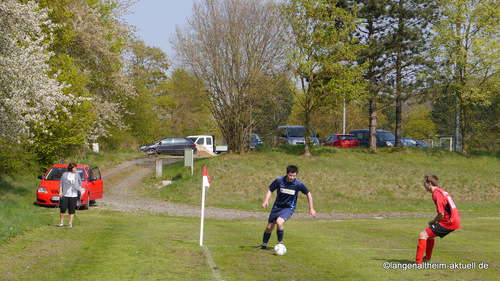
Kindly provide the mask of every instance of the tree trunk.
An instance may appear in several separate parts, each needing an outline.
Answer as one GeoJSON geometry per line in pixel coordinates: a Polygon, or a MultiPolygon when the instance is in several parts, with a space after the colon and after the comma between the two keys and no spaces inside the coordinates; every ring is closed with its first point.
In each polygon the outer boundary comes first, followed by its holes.
{"type": "Polygon", "coordinates": [[[311,138],[310,134],[311,130],[311,119],[310,115],[312,110],[311,109],[311,105],[312,101],[310,95],[307,95],[306,98],[305,118],[305,125],[306,123],[305,130],[305,136],[304,134],[305,141],[304,156],[309,157],[311,156],[310,151],[309,145],[311,138]]]}
{"type": "Polygon", "coordinates": [[[401,139],[402,135],[402,102],[401,98],[399,94],[397,94],[396,97],[396,118],[395,135],[396,139],[395,140],[395,146],[397,147],[401,147],[402,145],[401,139]]]}
{"type": "Polygon", "coordinates": [[[372,98],[370,101],[369,124],[369,147],[372,149],[376,150],[377,148],[376,134],[377,126],[377,111],[376,98],[372,98]]]}
{"type": "Polygon", "coordinates": [[[455,113],[455,123],[454,150],[455,152],[459,152],[460,150],[460,102],[458,97],[457,96],[457,101],[455,113]]]}

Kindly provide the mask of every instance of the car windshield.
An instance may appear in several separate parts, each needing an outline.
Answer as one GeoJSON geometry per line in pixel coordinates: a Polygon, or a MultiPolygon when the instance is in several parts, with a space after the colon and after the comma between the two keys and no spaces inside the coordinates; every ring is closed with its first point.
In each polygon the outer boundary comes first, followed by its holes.
{"type": "MultiPolygon", "coordinates": [[[[305,128],[303,127],[290,127],[288,130],[288,135],[291,137],[304,137],[305,135],[305,128]]],[[[314,136],[314,133],[312,129],[311,130],[311,136],[314,136]]]]}
{"type": "Polygon", "coordinates": [[[395,141],[395,137],[390,133],[386,132],[377,132],[377,137],[382,141],[395,141]]]}
{"type": "Polygon", "coordinates": [[[338,136],[338,140],[357,140],[355,136],[351,136],[341,135],[342,136],[338,136]]]}
{"type": "MultiPolygon", "coordinates": [[[[47,174],[47,175],[45,178],[45,180],[52,180],[59,181],[63,174],[68,171],[68,168],[64,167],[65,168],[51,168],[47,174]]],[[[82,168],[77,168],[77,172],[80,176],[80,177],[83,182],[85,180],[84,173],[82,168]]]]}
{"type": "Polygon", "coordinates": [[[417,142],[415,140],[411,139],[405,139],[404,141],[407,145],[412,146],[416,146],[417,144],[417,142]]]}

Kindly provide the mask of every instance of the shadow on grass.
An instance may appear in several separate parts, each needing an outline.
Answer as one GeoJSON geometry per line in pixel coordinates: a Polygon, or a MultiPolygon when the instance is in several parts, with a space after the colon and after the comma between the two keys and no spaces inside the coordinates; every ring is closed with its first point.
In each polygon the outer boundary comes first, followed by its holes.
{"type": "Polygon", "coordinates": [[[273,251],[274,246],[267,246],[267,248],[265,249],[256,248],[260,245],[254,244],[256,245],[242,245],[238,246],[239,249],[246,250],[264,251],[273,251]]]}
{"type": "Polygon", "coordinates": [[[6,196],[7,194],[11,194],[19,196],[23,196],[30,192],[29,191],[23,188],[19,188],[14,186],[7,180],[5,175],[0,174],[0,197],[2,198],[6,196]]]}

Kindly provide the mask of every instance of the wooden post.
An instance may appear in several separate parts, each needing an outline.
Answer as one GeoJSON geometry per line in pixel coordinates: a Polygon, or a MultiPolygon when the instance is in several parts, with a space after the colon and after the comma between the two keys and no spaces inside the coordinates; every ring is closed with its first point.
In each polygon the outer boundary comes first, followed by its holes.
{"type": "Polygon", "coordinates": [[[157,161],[156,159],[156,178],[161,178],[162,176],[162,167],[163,161],[162,159],[158,159],[157,161]]]}

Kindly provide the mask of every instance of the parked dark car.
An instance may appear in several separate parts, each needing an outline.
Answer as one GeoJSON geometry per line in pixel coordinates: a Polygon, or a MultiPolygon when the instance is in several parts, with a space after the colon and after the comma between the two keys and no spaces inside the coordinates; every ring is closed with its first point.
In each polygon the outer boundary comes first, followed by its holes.
{"type": "MultiPolygon", "coordinates": [[[[251,148],[256,148],[254,147],[262,146],[264,144],[260,137],[259,138],[258,134],[252,134],[251,143],[250,141],[251,148]]],[[[247,142],[248,141],[248,137],[249,136],[245,137],[245,141],[247,142]]]]}
{"type": "MultiPolygon", "coordinates": [[[[377,139],[377,147],[395,146],[395,136],[391,133],[387,131],[383,130],[377,130],[376,141],[377,139]]],[[[360,144],[360,146],[368,147],[369,145],[369,130],[367,129],[359,129],[357,130],[352,130],[348,133],[355,135],[358,140],[360,144]]]]}
{"type": "Polygon", "coordinates": [[[423,147],[427,147],[427,144],[423,141],[419,141],[412,139],[414,138],[402,137],[401,140],[402,145],[405,146],[410,146],[423,147]]]}
{"type": "Polygon", "coordinates": [[[193,150],[193,154],[197,154],[197,149],[193,141],[187,138],[177,137],[169,137],[155,142],[152,144],[141,146],[140,149],[145,152],[149,155],[161,154],[172,155],[179,155],[183,156],[185,152],[184,149],[186,148],[190,148],[193,150]]]}
{"type": "Polygon", "coordinates": [[[355,135],[351,134],[335,134],[328,136],[325,140],[321,145],[324,146],[331,146],[341,148],[355,148],[360,147],[360,144],[355,135]]]}

